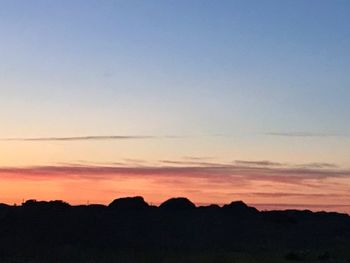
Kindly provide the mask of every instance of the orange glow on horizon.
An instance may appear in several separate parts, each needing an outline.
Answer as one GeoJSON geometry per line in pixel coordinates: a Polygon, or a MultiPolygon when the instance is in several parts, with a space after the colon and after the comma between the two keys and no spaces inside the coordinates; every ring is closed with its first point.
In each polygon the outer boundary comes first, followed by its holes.
{"type": "Polygon", "coordinates": [[[11,204],[19,204],[24,200],[32,199],[43,200],[64,200],[74,205],[78,204],[95,203],[107,204],[116,198],[120,197],[142,195],[149,204],[158,204],[169,198],[182,196],[188,198],[198,205],[215,203],[224,204],[236,200],[242,200],[249,204],[253,204],[262,209],[284,208],[292,208],[291,203],[296,208],[318,210],[338,210],[342,212],[350,212],[346,205],[350,203],[350,196],[345,194],[348,182],[345,178],[315,179],[303,179],[303,183],[295,183],[284,178],[258,177],[243,170],[243,175],[233,176],[225,173],[209,175],[196,172],[191,175],[191,170],[154,170],[154,174],[146,169],[132,168],[136,170],[123,170],[113,173],[103,172],[99,175],[97,171],[86,173],[94,173],[93,176],[86,176],[79,171],[75,173],[60,173],[49,171],[36,174],[31,173],[25,175],[24,171],[8,173],[2,172],[0,178],[0,186],[1,190],[0,202],[11,204]]]}

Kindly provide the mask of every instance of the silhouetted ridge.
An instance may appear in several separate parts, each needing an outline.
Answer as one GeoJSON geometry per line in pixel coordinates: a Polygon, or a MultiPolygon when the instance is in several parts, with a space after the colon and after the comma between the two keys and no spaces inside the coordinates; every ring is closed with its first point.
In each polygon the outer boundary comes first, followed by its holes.
{"type": "Polygon", "coordinates": [[[71,206],[67,203],[61,200],[45,201],[38,201],[34,199],[30,199],[32,200],[28,200],[21,205],[25,208],[48,209],[57,209],[67,208],[71,206]]]}
{"type": "Polygon", "coordinates": [[[148,203],[145,202],[143,198],[144,197],[138,196],[134,197],[128,197],[120,198],[116,199],[109,204],[109,207],[112,208],[122,209],[131,210],[140,209],[144,209],[149,207],[148,203]]]}
{"type": "Polygon", "coordinates": [[[345,214],[294,210],[276,211],[259,211],[240,201],[232,202],[221,207],[214,205],[196,207],[188,198],[171,198],[157,207],[149,206],[141,196],[115,199],[109,206],[94,204],[72,206],[62,201],[44,201],[28,200],[20,206],[0,205],[0,263],[62,263],[110,262],[133,263],[158,263],[162,262],[183,263],[231,263],[290,262],[294,261],[311,262],[350,262],[350,216],[345,214]]]}
{"type": "Polygon", "coordinates": [[[242,201],[234,201],[229,204],[224,205],[223,208],[226,212],[227,211],[239,214],[253,214],[258,213],[258,210],[255,208],[247,205],[242,201]]]}
{"type": "Polygon", "coordinates": [[[10,208],[10,206],[6,204],[2,203],[0,203],[0,209],[6,208],[10,208]]]}
{"type": "Polygon", "coordinates": [[[195,204],[190,201],[189,199],[181,197],[177,198],[172,198],[164,202],[159,206],[161,209],[178,210],[185,210],[192,209],[196,208],[195,204]]]}
{"type": "Polygon", "coordinates": [[[219,205],[215,204],[209,204],[211,205],[201,206],[197,207],[200,209],[213,210],[220,210],[221,208],[219,205]]]}

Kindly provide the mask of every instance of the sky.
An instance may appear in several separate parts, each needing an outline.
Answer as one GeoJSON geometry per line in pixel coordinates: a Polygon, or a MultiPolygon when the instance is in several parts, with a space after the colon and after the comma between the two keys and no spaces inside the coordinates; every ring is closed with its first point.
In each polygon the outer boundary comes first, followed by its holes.
{"type": "Polygon", "coordinates": [[[172,196],[186,196],[198,204],[225,203],[238,199],[263,208],[299,208],[350,212],[350,77],[348,73],[350,66],[350,2],[346,0],[227,1],[187,0],[144,1],[122,0],[31,1],[1,0],[0,8],[0,202],[17,203],[30,198],[45,200],[62,199],[72,203],[108,203],[116,197],[142,195],[150,203],[159,203],[172,196]]]}

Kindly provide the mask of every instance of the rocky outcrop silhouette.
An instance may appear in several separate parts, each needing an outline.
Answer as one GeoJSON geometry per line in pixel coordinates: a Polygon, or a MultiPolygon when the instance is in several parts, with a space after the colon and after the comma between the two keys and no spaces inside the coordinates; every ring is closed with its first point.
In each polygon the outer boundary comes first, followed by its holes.
{"type": "Polygon", "coordinates": [[[39,209],[56,209],[69,208],[70,206],[69,204],[65,202],[60,200],[46,201],[38,201],[34,199],[30,199],[32,200],[28,200],[22,204],[22,207],[26,208],[39,209]]]}
{"type": "Polygon", "coordinates": [[[116,199],[109,204],[110,209],[111,208],[127,210],[144,209],[148,208],[149,207],[148,203],[145,202],[143,197],[139,196],[135,196],[137,197],[130,197],[120,198],[116,199]]]}
{"type": "Polygon", "coordinates": [[[253,215],[258,213],[258,210],[255,208],[247,205],[242,201],[234,201],[229,204],[224,205],[222,209],[225,211],[239,215],[247,215],[245,216],[253,215]]]}
{"type": "Polygon", "coordinates": [[[195,204],[190,201],[189,199],[183,197],[180,197],[176,198],[172,198],[167,200],[160,205],[159,208],[167,210],[188,210],[196,208],[195,204]]]}

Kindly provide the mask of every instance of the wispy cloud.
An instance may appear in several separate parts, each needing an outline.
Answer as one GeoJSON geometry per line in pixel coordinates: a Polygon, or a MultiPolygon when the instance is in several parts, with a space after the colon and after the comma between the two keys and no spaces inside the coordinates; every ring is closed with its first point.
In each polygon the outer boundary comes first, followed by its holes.
{"type": "MultiPolygon", "coordinates": [[[[328,198],[330,194],[328,193],[303,193],[283,192],[252,192],[250,193],[240,193],[240,195],[245,195],[257,197],[270,197],[274,198],[289,197],[297,197],[304,198],[308,197],[319,198],[328,198]]],[[[350,197],[350,194],[345,195],[343,194],[331,193],[332,197],[340,198],[345,197],[350,197]]]]}
{"type": "Polygon", "coordinates": [[[314,168],[318,169],[323,168],[334,168],[338,167],[337,165],[332,163],[316,162],[317,163],[313,163],[299,164],[295,166],[297,167],[310,168],[314,168]]]}
{"type": "Polygon", "coordinates": [[[51,166],[19,167],[4,167],[0,168],[0,175],[19,175],[23,177],[29,177],[34,176],[43,177],[47,179],[51,177],[76,177],[88,179],[109,178],[113,178],[113,176],[153,177],[196,178],[204,178],[209,181],[227,183],[237,181],[262,181],[281,182],[293,184],[299,184],[307,180],[321,180],[329,178],[337,178],[350,177],[350,170],[344,169],[339,169],[330,165],[313,165],[306,167],[297,165],[293,167],[271,162],[273,166],[269,166],[269,161],[251,162],[254,164],[262,164],[262,166],[255,166],[247,161],[241,161],[237,164],[197,162],[166,161],[161,161],[159,165],[129,166],[115,163],[110,165],[66,164],[51,166]]]}
{"type": "MultiPolygon", "coordinates": [[[[179,139],[197,137],[218,137],[216,136],[225,137],[230,137],[230,135],[221,135],[214,134],[210,135],[187,136],[183,135],[98,135],[76,136],[59,136],[37,137],[18,137],[4,138],[0,138],[0,141],[27,141],[31,142],[50,141],[83,141],[122,140],[127,140],[150,139],[179,139]]],[[[262,135],[282,137],[311,137],[349,137],[345,134],[333,133],[328,133],[306,132],[266,132],[262,135]]],[[[184,157],[184,159],[212,159],[209,157],[184,157]]]]}
{"type": "Polygon", "coordinates": [[[298,131],[294,132],[265,132],[264,135],[274,136],[285,137],[342,137],[346,136],[344,134],[334,133],[329,133],[311,132],[307,132],[298,131]]]}
{"type": "Polygon", "coordinates": [[[69,136],[65,137],[63,136],[41,137],[22,137],[4,138],[0,138],[0,141],[26,141],[30,142],[51,141],[90,141],[117,140],[129,140],[152,139],[176,139],[189,138],[189,136],[179,135],[90,135],[86,136],[69,136]]]}
{"type": "Polygon", "coordinates": [[[283,164],[278,162],[274,162],[265,160],[257,161],[249,161],[241,160],[237,160],[234,162],[238,165],[255,166],[281,166],[285,164],[283,164]]]}
{"type": "Polygon", "coordinates": [[[144,139],[150,139],[159,138],[161,137],[153,136],[133,135],[132,136],[128,135],[128,136],[113,135],[110,135],[106,136],[81,136],[61,137],[34,137],[14,138],[0,138],[1,141],[80,141],[101,140],[125,140],[144,139]]]}

